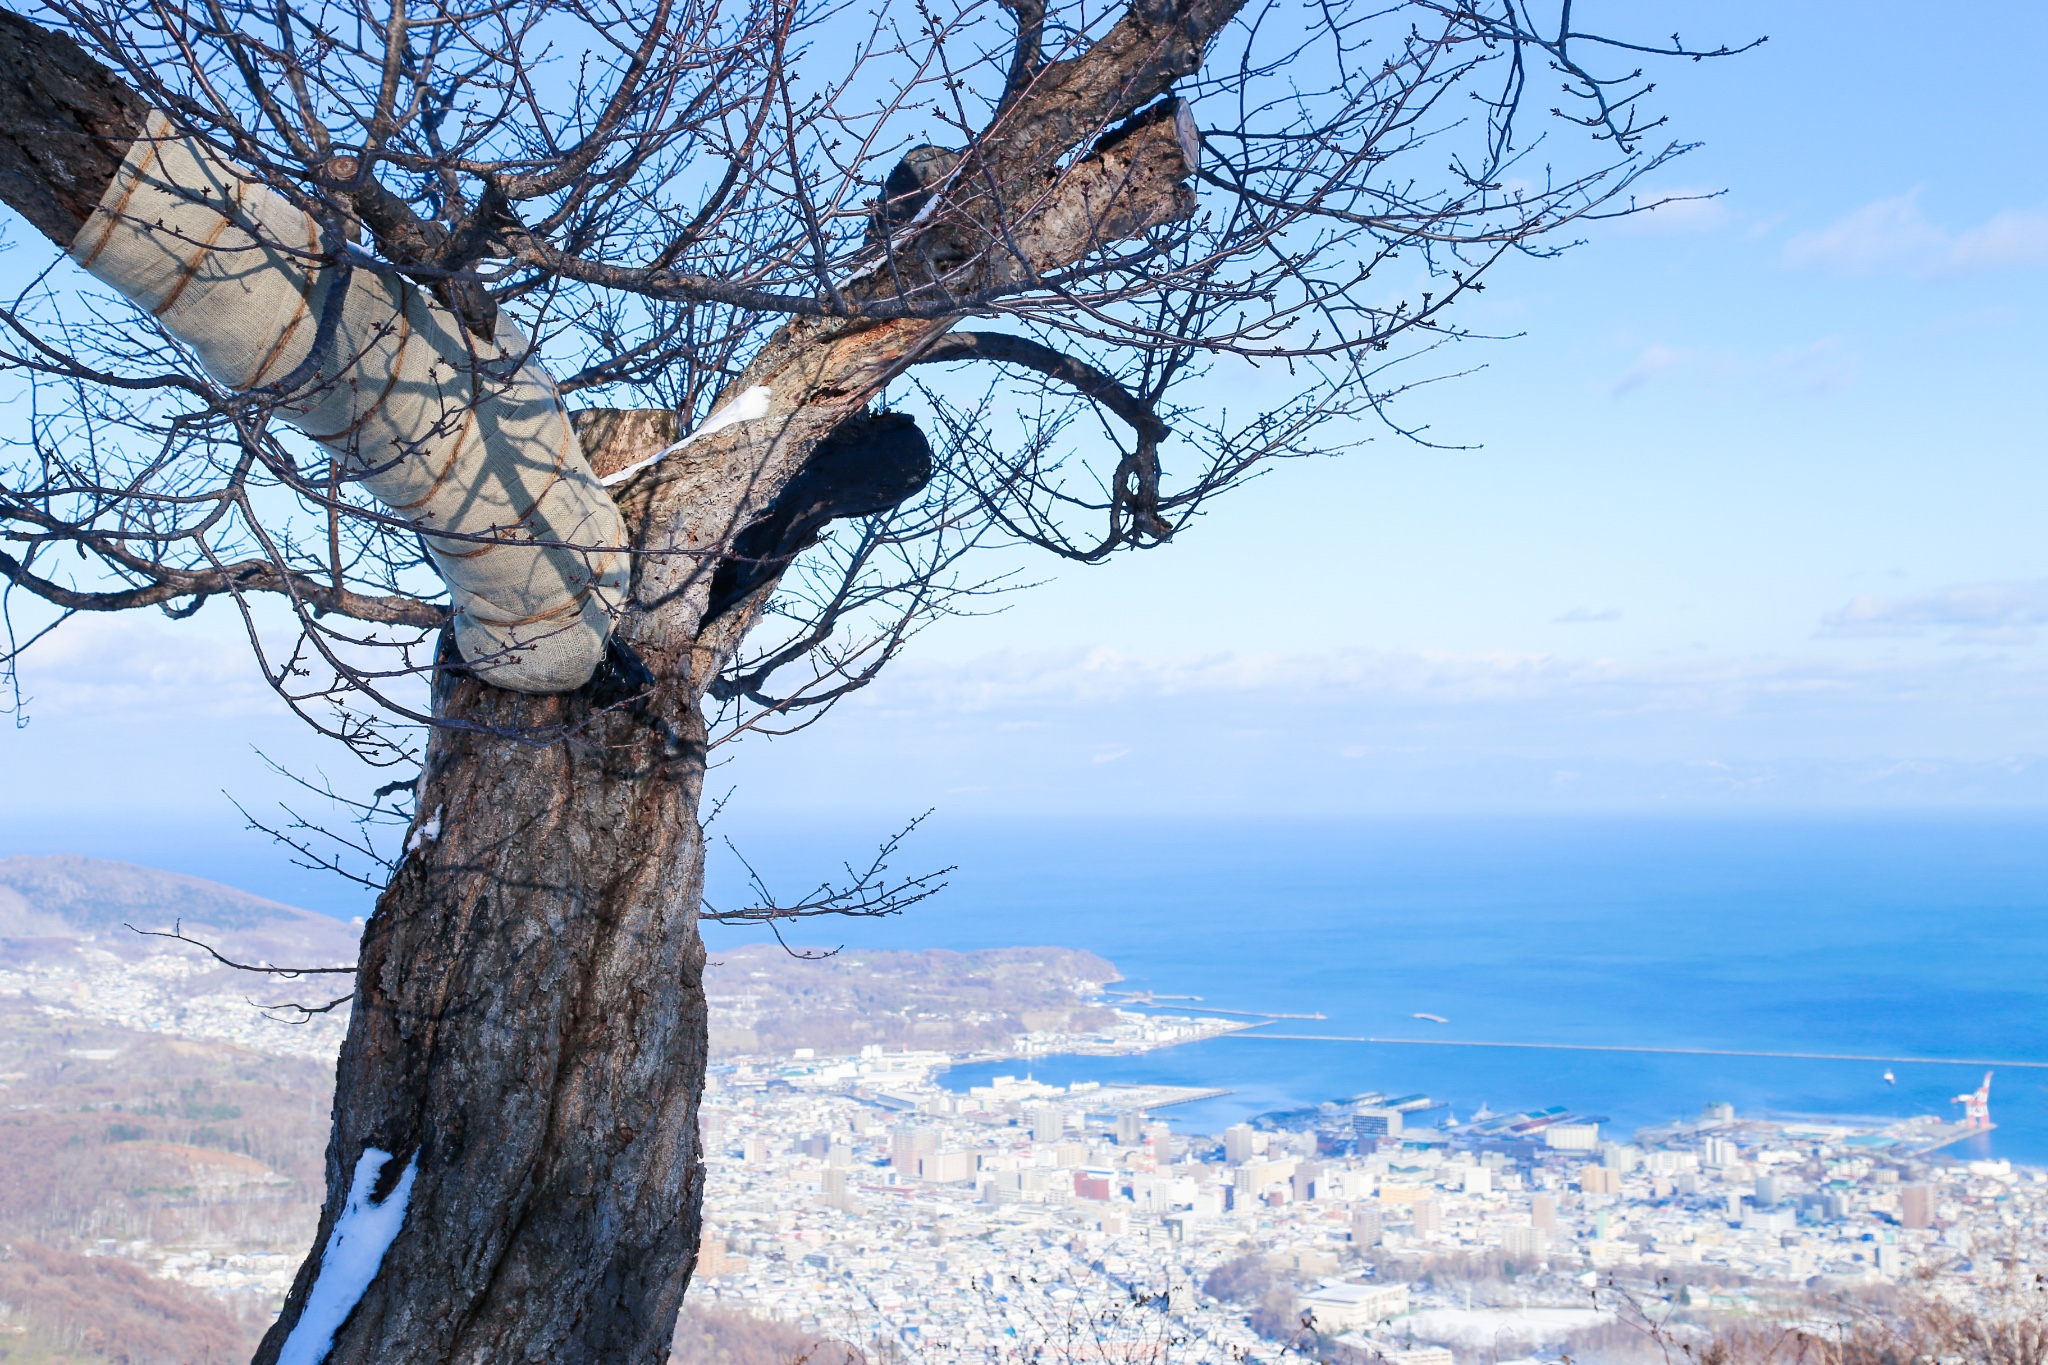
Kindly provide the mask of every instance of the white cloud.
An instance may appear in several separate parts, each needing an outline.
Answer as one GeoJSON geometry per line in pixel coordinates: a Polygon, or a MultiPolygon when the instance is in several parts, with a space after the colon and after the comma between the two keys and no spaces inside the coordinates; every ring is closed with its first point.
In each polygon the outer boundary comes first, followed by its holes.
{"type": "Polygon", "coordinates": [[[1917,189],[1871,203],[1816,231],[1795,235],[1784,247],[1786,264],[1849,276],[1897,274],[1937,277],[2029,267],[2048,260],[2048,207],[2004,209],[1976,226],[1953,232],[1931,221],[1920,206],[1921,190],[1917,189]]]}
{"type": "MultiPolygon", "coordinates": [[[[1303,697],[1332,691],[1385,697],[1483,699],[1547,688],[1569,678],[1583,683],[1607,676],[1617,664],[1506,650],[1472,652],[1428,651],[1411,654],[1351,651],[1293,655],[1274,652],[1223,652],[1191,656],[1140,656],[1100,647],[1084,651],[1049,653],[1002,652],[955,664],[905,662],[894,672],[891,689],[860,695],[914,713],[930,707],[965,715],[1041,707],[1112,706],[1145,699],[1303,697]]],[[[1015,725],[1017,717],[1006,714],[1003,725],[1015,725]]]]}
{"type": "MultiPolygon", "coordinates": [[[[906,722],[939,717],[975,718],[977,729],[1008,733],[1019,720],[1061,718],[1015,739],[1044,748],[1061,741],[1066,720],[1081,710],[1210,713],[1214,708],[1269,707],[1294,715],[1368,714],[1376,720],[1437,714],[1470,728],[1537,706],[1549,718],[1728,716],[1746,709],[1877,704],[1991,685],[1992,675],[1979,668],[1884,660],[1756,657],[1636,660],[1511,650],[1394,652],[1347,650],[1295,654],[1243,651],[1190,656],[1135,655],[1097,647],[1086,651],[1036,653],[1004,652],[953,663],[907,660],[880,684],[846,703],[850,709],[886,712],[906,722]]],[[[2015,684],[2048,705],[2048,673],[2023,672],[2015,684]]],[[[1135,745],[1132,734],[1075,751],[1084,760],[1135,745]]],[[[1376,742],[1413,745],[1414,736],[1395,732],[1376,742]]]]}
{"type": "Polygon", "coordinates": [[[266,684],[249,644],[242,638],[226,638],[202,627],[179,628],[140,613],[76,617],[30,647],[18,668],[30,715],[67,713],[128,716],[176,714],[209,718],[283,714],[284,707],[266,684]]]}
{"type": "Polygon", "coordinates": [[[2019,308],[2009,305],[1996,305],[1972,310],[1939,319],[1922,328],[1922,335],[1930,338],[1956,334],[1980,334],[2003,330],[2019,325],[2025,317],[2019,308]]]}
{"type": "Polygon", "coordinates": [[[1610,395],[1619,397],[1640,388],[1654,380],[1693,361],[1695,356],[1694,352],[1658,343],[1646,347],[1609,389],[1610,395]]]}
{"type": "Polygon", "coordinates": [[[1553,619],[1552,624],[1591,624],[1612,622],[1621,619],[1622,613],[1618,608],[1608,608],[1597,610],[1581,607],[1575,607],[1553,619]]]}
{"type": "MultiPolygon", "coordinates": [[[[1100,648],[1040,653],[1004,652],[960,662],[910,657],[800,740],[737,745],[730,774],[751,807],[857,804],[861,810],[1070,811],[1655,808],[1662,802],[2048,802],[2048,665],[2029,656],[1632,658],[1516,650],[1255,652],[1147,656],[1100,648]],[[867,775],[857,784],[820,779],[849,771],[867,775]]],[[[38,789],[16,805],[86,811],[193,800],[223,786],[260,803],[269,798],[251,742],[309,772],[334,757],[281,718],[238,641],[146,621],[88,622],[29,670],[44,699],[29,730],[10,734],[0,765],[38,774],[38,789]]],[[[1842,634],[1910,630],[2025,632],[2048,622],[2048,582],[1964,587],[1918,597],[1861,597],[1831,618],[1842,634]]]]}
{"type": "Polygon", "coordinates": [[[1912,266],[1939,254],[1944,244],[1943,234],[1925,219],[1918,202],[1920,191],[1873,202],[1817,231],[1796,235],[1787,243],[1784,254],[1789,265],[1827,269],[1844,274],[1879,273],[1889,269],[1912,266]]]}
{"type": "Polygon", "coordinates": [[[276,800],[303,802],[307,795],[271,769],[266,758],[313,781],[330,776],[345,790],[365,790],[385,778],[367,782],[350,753],[293,716],[265,683],[247,642],[227,633],[225,621],[176,623],[139,613],[75,618],[30,649],[20,668],[24,716],[0,719],[0,825],[93,829],[129,818],[167,829],[188,821],[218,833],[240,823],[223,790],[252,810],[270,810],[276,800]]]}
{"type": "Polygon", "coordinates": [[[1169,657],[1099,650],[1001,654],[956,662],[910,660],[814,731],[805,746],[740,745],[731,774],[749,806],[831,806],[843,800],[819,772],[859,771],[876,777],[856,787],[861,808],[943,806],[952,811],[1012,812],[1421,810],[1436,809],[1665,808],[1658,803],[1937,804],[1984,802],[2048,805],[2048,666],[1970,656],[1626,659],[1517,651],[1226,653],[1169,657]]]}
{"type": "Polygon", "coordinates": [[[1933,628],[1951,628],[1952,643],[2015,645],[2032,643],[2034,626],[2048,625],[2048,580],[1959,585],[1918,596],[1890,597],[1877,594],[1862,594],[1822,620],[1823,634],[1846,636],[1921,635],[1933,628]]]}
{"type": "Polygon", "coordinates": [[[2004,209],[1982,225],[1963,232],[1953,240],[1946,268],[1956,273],[1983,270],[1996,270],[2037,264],[2048,258],[2048,208],[2004,209]]]}
{"type": "Polygon", "coordinates": [[[1853,386],[1861,371],[1860,359],[1835,335],[1765,356],[1725,350],[1699,350],[1658,343],[1644,347],[1621,376],[1608,387],[1609,396],[1620,397],[1684,371],[1723,387],[1825,397],[1853,386]]]}
{"type": "Polygon", "coordinates": [[[1853,386],[1860,373],[1860,360],[1848,352],[1839,337],[1827,337],[1808,345],[1779,353],[1768,362],[1768,372],[1779,383],[1812,397],[1821,397],[1841,392],[1853,386]]]}

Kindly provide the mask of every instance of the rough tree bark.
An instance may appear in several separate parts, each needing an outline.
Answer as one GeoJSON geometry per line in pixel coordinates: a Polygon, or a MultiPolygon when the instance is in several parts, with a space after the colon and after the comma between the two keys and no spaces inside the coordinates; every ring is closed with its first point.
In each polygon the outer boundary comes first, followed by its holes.
{"type": "MultiPolygon", "coordinates": [[[[697,921],[704,879],[698,809],[706,755],[701,690],[773,583],[762,580],[705,625],[719,560],[643,555],[634,598],[641,606],[620,632],[660,682],[630,705],[614,707],[602,684],[561,696],[521,696],[451,672],[436,689],[435,715],[482,728],[436,730],[419,792],[419,841],[382,897],[366,933],[350,1032],[341,1057],[327,1166],[330,1195],[315,1246],[324,1246],[358,1156],[368,1147],[392,1153],[388,1181],[417,1153],[420,1168],[404,1230],[328,1359],[337,1362],[662,1362],[700,1236],[701,1175],[697,1115],[708,1037],[697,921]],[[577,729],[576,741],[540,746],[503,736],[577,729]]],[[[638,550],[718,545],[734,533],[734,504],[760,505],[761,465],[780,442],[735,436],[664,462],[620,497],[638,550]]],[[[631,465],[676,439],[673,412],[579,413],[579,431],[600,476],[631,465]]],[[[319,1269],[316,1255],[302,1268],[291,1299],[255,1359],[273,1362],[319,1269]]]]}
{"type": "MultiPolygon", "coordinates": [[[[603,679],[573,694],[522,696],[451,669],[434,688],[435,717],[409,850],[367,928],[327,1154],[328,1197],[314,1249],[255,1361],[271,1365],[304,1308],[358,1159],[368,1147],[390,1152],[383,1183],[417,1165],[404,1227],[326,1357],[337,1365],[493,1365],[516,1360],[572,1365],[655,1365],[664,1360],[700,1232],[698,1122],[707,1035],[698,918],[704,870],[697,811],[706,755],[700,699],[773,588],[780,565],[823,521],[916,486],[916,452],[897,440],[859,460],[827,438],[865,410],[880,387],[943,338],[955,316],[884,321],[798,320],[782,328],[726,393],[768,388],[769,412],[685,448],[619,487],[636,563],[631,602],[616,631],[655,679],[629,703],[603,679]],[[514,735],[574,735],[541,745],[514,735]]],[[[1003,113],[981,156],[1002,203],[1029,205],[1008,233],[1018,251],[988,261],[987,279],[1052,268],[1192,211],[1193,146],[1177,104],[1149,104],[1191,69],[1236,4],[1146,1],[1080,57],[1047,65],[1003,113]],[[1124,126],[1052,183],[1047,169],[1101,127],[1124,126]]],[[[133,94],[68,39],[0,13],[0,195],[62,246],[93,209],[141,120],[133,94]]],[[[623,469],[676,438],[673,413],[581,413],[578,418],[597,474],[623,469]]],[[[942,270],[962,257],[957,225],[904,244],[902,258],[942,270]]],[[[865,286],[871,296],[889,289],[886,271],[865,286]]]]}
{"type": "MultiPolygon", "coordinates": [[[[363,943],[356,1005],[339,1070],[328,1188],[344,1190],[359,1153],[373,1146],[420,1165],[404,1232],[337,1342],[331,1361],[661,1361],[697,1242],[700,1181],[696,1112],[707,1057],[702,950],[696,926],[704,868],[696,811],[703,772],[703,731],[691,689],[662,688],[638,706],[593,718],[591,695],[523,696],[451,673],[436,690],[436,714],[500,728],[589,723],[581,742],[540,746],[453,728],[435,732],[422,785],[422,836],[379,902],[363,943]]],[[[304,1266],[290,1304],[255,1358],[273,1361],[320,1266],[304,1266]]],[[[324,1245],[339,1202],[330,1198],[316,1246],[324,1245]]]]}

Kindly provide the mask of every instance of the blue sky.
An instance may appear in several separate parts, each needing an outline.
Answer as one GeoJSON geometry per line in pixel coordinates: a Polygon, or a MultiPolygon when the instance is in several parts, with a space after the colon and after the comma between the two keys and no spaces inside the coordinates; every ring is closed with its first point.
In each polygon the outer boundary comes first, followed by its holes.
{"type": "MultiPolygon", "coordinates": [[[[1096,569],[1065,568],[997,616],[933,629],[892,677],[796,740],[740,745],[720,777],[758,817],[792,809],[1004,815],[1072,811],[1706,811],[2048,804],[2048,566],[2040,336],[2048,275],[2048,177],[2038,147],[2048,14],[2030,6],[1606,5],[1606,10],[1695,42],[1770,35],[1755,54],[1657,72],[1674,133],[1706,144],[1667,173],[1668,188],[1726,194],[1599,231],[1563,260],[1512,265],[1465,321],[1514,338],[1462,347],[1454,365],[1485,368],[1412,399],[1406,413],[1451,450],[1380,437],[1349,458],[1289,465],[1229,500],[1173,546],[1096,569]]],[[[306,765],[323,753],[270,704],[222,618],[185,627],[144,619],[84,623],[30,660],[31,724],[0,736],[0,811],[20,848],[57,838],[87,813],[106,837],[145,818],[233,825],[221,788],[260,802],[275,790],[251,746],[306,765]]]]}

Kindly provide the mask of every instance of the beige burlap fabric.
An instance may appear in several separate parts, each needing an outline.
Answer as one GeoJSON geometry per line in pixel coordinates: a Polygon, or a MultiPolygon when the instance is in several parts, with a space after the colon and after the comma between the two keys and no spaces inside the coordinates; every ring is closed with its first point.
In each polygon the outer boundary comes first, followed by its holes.
{"type": "MultiPolygon", "coordinates": [[[[349,272],[337,332],[311,375],[282,396],[282,415],[340,458],[343,470],[418,529],[452,593],[457,640],[465,660],[495,684],[535,694],[573,689],[590,679],[629,584],[620,513],[592,474],[546,370],[528,356],[528,340],[501,314],[493,343],[477,343],[442,305],[405,280],[358,267],[349,272]]],[[[80,266],[149,312],[195,352],[214,379],[239,391],[274,384],[295,372],[312,352],[324,308],[344,273],[323,261],[317,224],[280,194],[237,175],[195,139],[180,137],[158,112],[70,249],[80,266]]]]}

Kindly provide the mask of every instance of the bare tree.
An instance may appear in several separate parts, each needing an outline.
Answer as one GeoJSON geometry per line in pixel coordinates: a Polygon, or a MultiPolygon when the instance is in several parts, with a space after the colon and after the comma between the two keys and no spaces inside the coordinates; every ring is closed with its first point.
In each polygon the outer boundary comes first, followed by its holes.
{"type": "Polygon", "coordinates": [[[34,271],[0,316],[25,414],[0,477],[10,653],[73,614],[154,607],[180,618],[216,598],[241,615],[270,682],[310,721],[375,763],[422,762],[405,846],[366,932],[339,1075],[320,1237],[258,1358],[357,1362],[660,1361],[700,1231],[696,1110],[705,1063],[699,802],[709,746],[750,729],[791,730],[872,677],[924,623],[999,586],[969,571],[967,552],[994,541],[1083,561],[1166,542],[1269,461],[1346,446],[1459,334],[1452,310],[1505,259],[1554,252],[1580,221],[1636,210],[1640,179],[1680,151],[1645,109],[1642,60],[1724,53],[1579,31],[1572,5],[1466,0],[943,2],[857,8],[785,0],[46,0],[34,21],[0,13],[0,196],[70,257],[34,271]],[[1221,382],[1251,397],[1250,412],[1197,400],[1221,382]],[[372,1214],[396,1237],[361,1268],[372,1214]]]}

